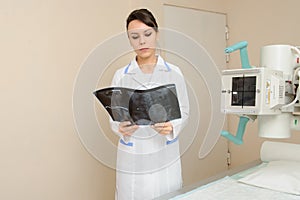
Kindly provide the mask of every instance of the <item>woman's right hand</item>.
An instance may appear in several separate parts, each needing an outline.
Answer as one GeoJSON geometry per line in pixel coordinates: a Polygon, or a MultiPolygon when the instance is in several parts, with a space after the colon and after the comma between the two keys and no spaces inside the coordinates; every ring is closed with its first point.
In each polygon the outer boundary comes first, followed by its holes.
{"type": "Polygon", "coordinates": [[[140,127],[137,125],[133,124],[129,121],[123,121],[125,122],[120,122],[119,127],[119,132],[124,136],[130,136],[140,127]]]}

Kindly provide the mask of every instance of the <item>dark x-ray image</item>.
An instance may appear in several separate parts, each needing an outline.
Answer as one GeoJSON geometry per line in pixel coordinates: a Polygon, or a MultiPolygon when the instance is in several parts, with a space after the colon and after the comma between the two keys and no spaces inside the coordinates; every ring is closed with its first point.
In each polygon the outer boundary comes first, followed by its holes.
{"type": "Polygon", "coordinates": [[[120,87],[111,87],[98,90],[94,92],[94,94],[104,107],[114,121],[122,122],[123,121],[129,121],[134,124],[141,125],[149,125],[161,122],[165,122],[180,118],[181,116],[178,99],[177,98],[176,88],[175,84],[169,84],[145,90],[137,90],[128,88],[120,87]]]}

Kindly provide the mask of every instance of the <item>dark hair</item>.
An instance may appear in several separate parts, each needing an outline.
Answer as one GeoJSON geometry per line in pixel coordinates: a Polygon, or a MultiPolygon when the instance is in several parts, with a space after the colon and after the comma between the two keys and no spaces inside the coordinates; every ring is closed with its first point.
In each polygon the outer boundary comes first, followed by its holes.
{"type": "Polygon", "coordinates": [[[139,9],[132,11],[128,17],[126,21],[126,29],[128,29],[128,26],[130,22],[134,20],[138,20],[142,22],[148,26],[153,28],[157,33],[158,29],[158,26],[155,18],[151,12],[149,10],[145,9],[139,9]]]}

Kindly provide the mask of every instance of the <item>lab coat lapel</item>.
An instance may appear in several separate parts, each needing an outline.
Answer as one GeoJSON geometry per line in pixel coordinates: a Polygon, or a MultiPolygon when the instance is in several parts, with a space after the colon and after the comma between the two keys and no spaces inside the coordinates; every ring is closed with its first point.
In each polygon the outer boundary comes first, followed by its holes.
{"type": "Polygon", "coordinates": [[[152,81],[159,85],[164,84],[162,83],[166,82],[166,77],[167,79],[166,74],[167,76],[166,72],[168,72],[168,67],[167,67],[165,62],[162,57],[158,56],[158,58],[156,66],[154,70],[153,75],[152,81]]]}

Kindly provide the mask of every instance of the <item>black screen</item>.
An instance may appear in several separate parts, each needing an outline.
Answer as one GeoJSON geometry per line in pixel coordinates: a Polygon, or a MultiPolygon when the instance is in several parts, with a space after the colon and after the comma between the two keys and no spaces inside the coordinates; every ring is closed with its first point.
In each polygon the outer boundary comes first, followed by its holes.
{"type": "Polygon", "coordinates": [[[250,76],[248,77],[233,77],[232,80],[232,94],[231,105],[234,106],[255,106],[256,88],[256,76],[250,76]]]}

